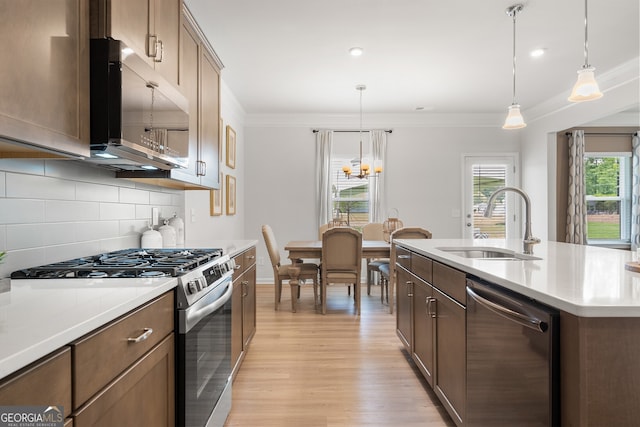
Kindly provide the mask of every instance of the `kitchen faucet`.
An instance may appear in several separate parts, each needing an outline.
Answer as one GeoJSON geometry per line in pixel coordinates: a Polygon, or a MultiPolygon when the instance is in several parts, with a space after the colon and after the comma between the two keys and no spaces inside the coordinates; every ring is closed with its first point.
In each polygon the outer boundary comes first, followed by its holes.
{"type": "Polygon", "coordinates": [[[530,199],[524,191],[515,187],[504,187],[497,190],[491,194],[487,202],[487,207],[483,215],[488,218],[492,216],[492,214],[497,196],[501,193],[508,191],[514,192],[520,195],[524,199],[526,212],[525,219],[525,230],[523,240],[523,253],[528,254],[533,254],[533,245],[541,242],[540,239],[532,236],[531,229],[531,216],[530,199]]]}

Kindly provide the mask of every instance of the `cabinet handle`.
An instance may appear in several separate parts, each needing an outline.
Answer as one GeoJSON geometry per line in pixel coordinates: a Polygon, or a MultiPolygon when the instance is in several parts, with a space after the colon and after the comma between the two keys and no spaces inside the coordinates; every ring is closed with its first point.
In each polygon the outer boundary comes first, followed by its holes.
{"type": "Polygon", "coordinates": [[[413,284],[411,281],[407,281],[406,284],[408,288],[407,291],[407,297],[413,297],[413,284]]]}
{"type": "Polygon", "coordinates": [[[156,43],[154,58],[154,62],[158,63],[163,61],[163,51],[164,53],[163,42],[159,39],[156,43]],[[158,54],[159,51],[159,56],[158,54]]]}
{"type": "Polygon", "coordinates": [[[434,303],[434,306],[437,302],[437,299],[433,297],[426,297],[427,307],[427,315],[433,318],[437,318],[437,307],[436,305],[436,310],[432,311],[431,308],[431,304],[434,303]]]}
{"type": "Polygon", "coordinates": [[[250,260],[254,260],[255,258],[255,256],[253,255],[251,255],[246,257],[250,260]]]}
{"type": "Polygon", "coordinates": [[[147,47],[147,55],[152,58],[156,58],[157,54],[157,35],[153,34],[149,34],[148,36],[147,47]]]}
{"type": "Polygon", "coordinates": [[[144,341],[153,333],[153,329],[151,328],[143,328],[143,333],[137,337],[133,338],[131,337],[127,338],[127,342],[138,343],[144,341]]]}
{"type": "Polygon", "coordinates": [[[247,297],[248,295],[248,290],[247,290],[249,282],[248,281],[244,281],[241,283],[243,288],[242,297],[247,297]]]}
{"type": "Polygon", "coordinates": [[[239,264],[237,265],[235,265],[234,268],[235,270],[239,270],[241,269],[241,265],[239,264]]]}
{"type": "Polygon", "coordinates": [[[410,257],[410,255],[398,255],[397,258],[400,259],[409,259],[410,257]]]}

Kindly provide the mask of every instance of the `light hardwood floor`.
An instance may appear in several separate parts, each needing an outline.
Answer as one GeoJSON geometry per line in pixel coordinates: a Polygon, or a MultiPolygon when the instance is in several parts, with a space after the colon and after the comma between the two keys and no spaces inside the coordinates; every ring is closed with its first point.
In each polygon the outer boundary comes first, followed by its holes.
{"type": "Polygon", "coordinates": [[[327,314],[323,316],[314,310],[312,286],[303,287],[296,314],[290,312],[289,286],[283,287],[283,298],[278,312],[273,307],[273,285],[257,285],[257,331],[243,364],[233,384],[233,406],[225,426],[331,427],[382,426],[455,426],[415,366],[407,361],[408,357],[395,333],[395,316],[388,313],[388,307],[380,302],[379,286],[374,288],[371,296],[366,296],[366,287],[362,288],[362,316],[355,316],[353,300],[347,296],[346,286],[329,286],[327,301],[327,314]]]}

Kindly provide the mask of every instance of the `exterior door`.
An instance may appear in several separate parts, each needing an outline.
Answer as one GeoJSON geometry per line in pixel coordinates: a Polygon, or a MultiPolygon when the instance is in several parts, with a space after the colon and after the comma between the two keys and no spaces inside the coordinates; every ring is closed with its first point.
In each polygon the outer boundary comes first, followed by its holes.
{"type": "Polygon", "coordinates": [[[484,216],[488,200],[491,194],[498,189],[507,186],[517,186],[516,172],[517,164],[517,154],[507,154],[498,156],[479,156],[469,155],[464,157],[463,206],[463,238],[517,238],[520,234],[521,224],[519,210],[516,205],[514,194],[510,192],[504,193],[497,199],[492,216],[488,219],[484,216]]]}

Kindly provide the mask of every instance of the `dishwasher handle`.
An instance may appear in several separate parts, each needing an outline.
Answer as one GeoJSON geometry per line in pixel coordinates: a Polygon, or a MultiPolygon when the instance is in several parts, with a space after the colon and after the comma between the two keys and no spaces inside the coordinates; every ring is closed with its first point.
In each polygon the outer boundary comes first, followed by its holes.
{"type": "Polygon", "coordinates": [[[478,294],[474,290],[467,286],[466,291],[469,297],[479,304],[497,314],[502,316],[523,326],[534,330],[543,333],[548,330],[548,324],[541,320],[523,313],[518,312],[504,306],[496,303],[478,294]]]}

